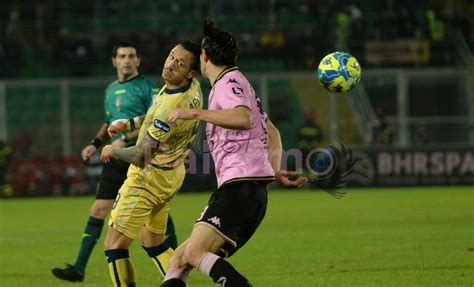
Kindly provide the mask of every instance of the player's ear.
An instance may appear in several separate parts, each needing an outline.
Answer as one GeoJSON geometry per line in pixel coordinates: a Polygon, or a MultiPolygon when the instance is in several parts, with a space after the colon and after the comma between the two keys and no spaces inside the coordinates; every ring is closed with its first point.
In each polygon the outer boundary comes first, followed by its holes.
{"type": "Polygon", "coordinates": [[[139,67],[141,62],[141,60],[140,56],[137,56],[137,67],[139,67]]]}
{"type": "Polygon", "coordinates": [[[113,58],[112,56],[111,61],[114,67],[117,67],[116,62],[116,60],[114,56],[113,58]]]}
{"type": "Polygon", "coordinates": [[[187,76],[186,78],[189,80],[192,80],[193,77],[197,76],[198,72],[195,70],[190,70],[190,71],[187,76]]]}
{"type": "Polygon", "coordinates": [[[204,49],[202,49],[201,56],[203,61],[206,62],[209,60],[209,57],[204,49]]]}

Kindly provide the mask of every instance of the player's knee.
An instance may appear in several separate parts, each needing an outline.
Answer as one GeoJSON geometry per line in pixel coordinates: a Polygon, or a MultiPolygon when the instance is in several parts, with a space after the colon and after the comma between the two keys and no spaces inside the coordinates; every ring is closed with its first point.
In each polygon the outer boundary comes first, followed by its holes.
{"type": "Polygon", "coordinates": [[[94,203],[91,208],[90,211],[90,216],[92,216],[96,218],[103,219],[107,216],[110,211],[110,206],[106,204],[102,204],[94,203]]]}
{"type": "Polygon", "coordinates": [[[145,237],[143,232],[141,232],[140,235],[140,241],[142,246],[149,247],[155,247],[161,245],[164,241],[164,235],[152,234],[146,234],[145,237]]]}
{"type": "Polygon", "coordinates": [[[186,262],[194,267],[197,267],[198,264],[200,259],[205,252],[205,251],[202,250],[191,244],[188,244],[185,249],[184,252],[184,258],[186,262]]]}
{"type": "Polygon", "coordinates": [[[176,254],[176,253],[169,259],[168,263],[169,265],[169,269],[179,269],[184,268],[187,264],[187,263],[185,259],[183,256],[183,254],[176,254]]]}
{"type": "Polygon", "coordinates": [[[112,247],[114,244],[113,240],[112,240],[108,235],[105,239],[103,244],[104,248],[105,251],[113,249],[113,247],[112,247]]]}

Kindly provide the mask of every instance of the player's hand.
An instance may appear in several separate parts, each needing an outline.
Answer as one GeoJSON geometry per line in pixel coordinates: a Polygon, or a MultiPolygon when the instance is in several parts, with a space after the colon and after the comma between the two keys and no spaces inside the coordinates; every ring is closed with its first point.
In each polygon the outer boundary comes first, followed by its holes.
{"type": "Polygon", "coordinates": [[[290,188],[294,187],[299,188],[309,180],[305,177],[300,176],[297,172],[293,171],[280,170],[274,174],[277,182],[284,187],[290,188]],[[290,179],[290,177],[297,177],[294,179],[290,179]]]}
{"type": "Polygon", "coordinates": [[[114,159],[112,154],[114,150],[119,149],[120,149],[120,147],[112,145],[107,145],[103,147],[101,155],[101,161],[104,163],[108,163],[113,159],[114,159]]]}
{"type": "Polygon", "coordinates": [[[178,119],[182,119],[187,120],[194,119],[196,116],[196,110],[194,109],[176,109],[168,115],[168,122],[174,126],[176,126],[176,122],[178,119]]]}
{"type": "Polygon", "coordinates": [[[94,155],[97,150],[97,148],[93,145],[88,145],[82,150],[81,154],[83,161],[87,161],[94,155]]]}
{"type": "Polygon", "coordinates": [[[119,132],[123,132],[128,130],[127,124],[128,120],[126,119],[117,119],[110,124],[107,130],[108,133],[110,137],[115,137],[119,132]]]}

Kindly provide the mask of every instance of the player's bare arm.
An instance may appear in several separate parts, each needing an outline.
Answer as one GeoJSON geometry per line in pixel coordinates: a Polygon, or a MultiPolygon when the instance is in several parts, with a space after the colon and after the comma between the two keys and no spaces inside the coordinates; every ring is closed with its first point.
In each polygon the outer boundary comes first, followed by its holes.
{"type": "Polygon", "coordinates": [[[85,147],[84,148],[81,153],[82,158],[84,161],[88,161],[95,153],[100,146],[104,143],[110,140],[110,138],[107,132],[108,124],[104,123],[99,129],[95,137],[91,142],[90,144],[85,147]]]}
{"type": "Polygon", "coordinates": [[[299,176],[297,172],[281,170],[281,161],[283,148],[282,147],[281,137],[278,129],[270,120],[266,120],[266,124],[268,135],[268,153],[269,161],[272,167],[275,172],[276,181],[280,184],[285,187],[295,187],[299,188],[307,181],[307,177],[298,177],[294,180],[290,180],[289,177],[299,176]]]}
{"type": "Polygon", "coordinates": [[[109,145],[105,146],[102,151],[101,158],[102,162],[107,163],[112,159],[117,159],[134,164],[138,166],[144,166],[146,158],[146,153],[152,153],[152,150],[158,147],[158,142],[149,136],[147,134],[144,139],[134,146],[126,148],[122,148],[117,146],[109,145]]]}
{"type": "Polygon", "coordinates": [[[135,142],[137,140],[139,132],[139,130],[136,130],[125,134],[123,134],[124,138],[123,140],[121,136],[121,138],[116,140],[112,142],[112,145],[116,145],[120,147],[126,147],[129,142],[131,141],[135,142]]]}
{"type": "Polygon", "coordinates": [[[191,119],[196,119],[210,123],[227,129],[244,130],[251,129],[253,121],[252,114],[249,108],[242,106],[230,109],[215,110],[195,109],[176,109],[169,115],[168,120],[171,124],[175,124],[178,119],[190,120],[191,119]]]}
{"type": "Polygon", "coordinates": [[[138,116],[131,119],[118,119],[112,122],[108,128],[107,131],[109,136],[112,137],[117,135],[117,133],[126,131],[130,131],[132,132],[139,129],[145,119],[146,115],[140,115],[142,116],[138,116]]]}

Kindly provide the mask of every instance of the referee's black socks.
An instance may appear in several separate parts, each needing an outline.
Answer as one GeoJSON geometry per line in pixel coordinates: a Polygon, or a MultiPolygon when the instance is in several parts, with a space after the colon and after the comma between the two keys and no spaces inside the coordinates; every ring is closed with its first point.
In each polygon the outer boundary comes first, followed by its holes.
{"type": "Polygon", "coordinates": [[[75,263],[74,265],[78,271],[84,274],[87,263],[90,257],[94,247],[96,243],[100,237],[104,224],[104,220],[91,216],[89,218],[82,237],[80,249],[75,263]]]}

